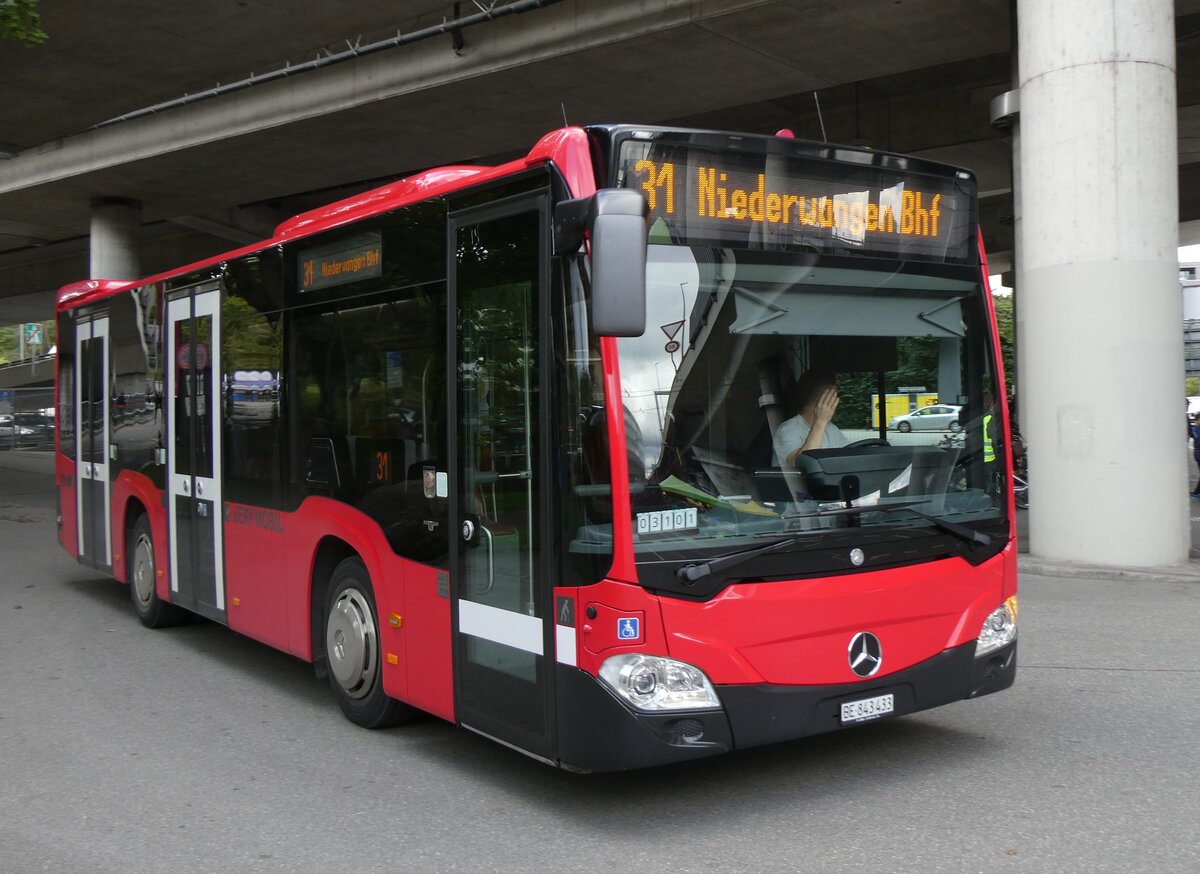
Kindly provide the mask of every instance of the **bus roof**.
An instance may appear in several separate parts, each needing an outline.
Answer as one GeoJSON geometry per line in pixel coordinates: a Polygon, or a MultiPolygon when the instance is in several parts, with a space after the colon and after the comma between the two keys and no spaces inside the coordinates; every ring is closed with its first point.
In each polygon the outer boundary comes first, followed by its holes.
{"type": "Polygon", "coordinates": [[[348,198],[296,215],[280,224],[271,238],[141,279],[127,280],[91,279],[71,283],[58,290],[56,310],[73,309],[108,297],[125,290],[187,274],[276,245],[288,242],[476,184],[500,178],[540,164],[553,163],[563,175],[573,196],[589,196],[595,189],[586,134],[581,127],[566,127],[552,132],[541,138],[525,157],[497,166],[450,166],[431,169],[348,198]]]}

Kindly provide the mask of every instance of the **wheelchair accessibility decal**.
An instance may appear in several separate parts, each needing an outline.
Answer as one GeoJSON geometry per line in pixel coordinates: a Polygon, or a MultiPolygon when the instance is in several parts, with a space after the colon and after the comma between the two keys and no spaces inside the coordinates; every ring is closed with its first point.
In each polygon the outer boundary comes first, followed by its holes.
{"type": "Polygon", "coordinates": [[[618,639],[623,640],[636,640],[640,638],[640,619],[635,617],[622,617],[617,620],[618,625],[617,634],[618,639]]]}

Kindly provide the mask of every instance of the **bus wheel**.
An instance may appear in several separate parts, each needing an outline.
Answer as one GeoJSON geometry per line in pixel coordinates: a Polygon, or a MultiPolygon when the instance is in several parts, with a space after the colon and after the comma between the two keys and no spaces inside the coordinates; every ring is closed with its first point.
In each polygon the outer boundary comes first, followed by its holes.
{"type": "Polygon", "coordinates": [[[381,650],[373,591],[365,567],[360,559],[353,557],[344,560],[336,567],[331,579],[325,620],[325,658],[332,689],[341,709],[350,721],[367,728],[380,728],[406,721],[416,715],[414,708],[386,696],[382,685],[381,650]]]}
{"type": "Polygon", "coordinates": [[[156,593],[157,570],[149,520],[145,515],[141,515],[130,532],[127,548],[127,578],[131,600],[138,618],[145,627],[158,628],[179,624],[187,618],[187,612],[180,607],[161,600],[156,593]]]}

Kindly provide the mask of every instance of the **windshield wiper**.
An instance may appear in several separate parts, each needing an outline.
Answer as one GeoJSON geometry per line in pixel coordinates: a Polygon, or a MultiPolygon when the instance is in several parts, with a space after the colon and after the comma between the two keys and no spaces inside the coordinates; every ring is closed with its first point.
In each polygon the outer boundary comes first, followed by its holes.
{"type": "Polygon", "coordinates": [[[858,515],[870,512],[890,513],[895,512],[908,512],[928,521],[941,530],[965,541],[986,546],[992,542],[988,535],[966,526],[918,511],[909,503],[902,504],[856,506],[820,511],[815,515],[820,517],[850,515],[858,515]]]}
{"type": "Polygon", "coordinates": [[[693,583],[697,580],[714,572],[743,562],[754,557],[795,543],[799,538],[798,536],[781,539],[765,545],[751,548],[728,554],[700,563],[689,564],[681,567],[676,571],[677,578],[685,583],[693,583]]]}

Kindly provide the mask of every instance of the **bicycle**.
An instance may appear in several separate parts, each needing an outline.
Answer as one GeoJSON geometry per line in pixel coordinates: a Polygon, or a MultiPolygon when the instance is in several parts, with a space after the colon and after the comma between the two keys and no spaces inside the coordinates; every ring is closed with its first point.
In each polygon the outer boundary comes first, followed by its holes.
{"type": "Polygon", "coordinates": [[[1014,430],[1012,440],[1014,452],[1013,465],[1013,489],[1015,504],[1018,509],[1028,509],[1028,497],[1029,489],[1027,463],[1027,447],[1023,438],[1019,433],[1014,430]]]}

